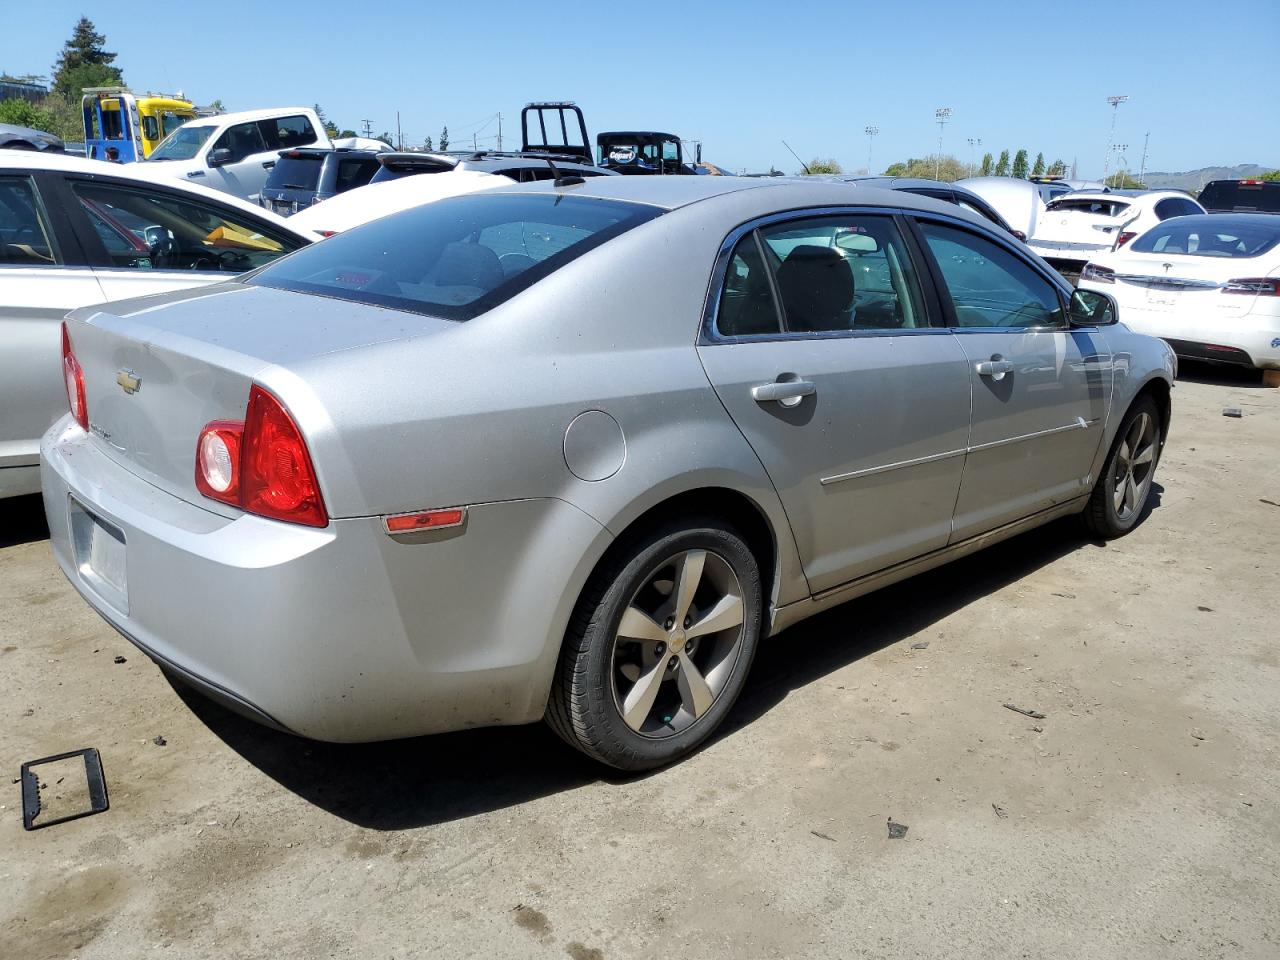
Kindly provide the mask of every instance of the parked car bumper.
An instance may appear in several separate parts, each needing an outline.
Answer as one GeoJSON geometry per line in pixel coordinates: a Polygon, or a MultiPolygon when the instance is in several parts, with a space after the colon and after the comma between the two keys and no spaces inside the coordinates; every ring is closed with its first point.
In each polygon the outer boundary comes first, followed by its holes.
{"type": "Polygon", "coordinates": [[[307,737],[336,741],[379,740],[476,726],[533,722],[542,716],[558,649],[577,590],[610,538],[602,527],[574,506],[549,498],[470,506],[465,526],[428,542],[406,543],[389,538],[379,517],[341,518],[318,530],[247,515],[228,520],[140,480],[107,456],[67,417],[47,433],[42,446],[42,485],[54,556],[73,585],[106,621],[156,661],[241,713],[307,737]]]}

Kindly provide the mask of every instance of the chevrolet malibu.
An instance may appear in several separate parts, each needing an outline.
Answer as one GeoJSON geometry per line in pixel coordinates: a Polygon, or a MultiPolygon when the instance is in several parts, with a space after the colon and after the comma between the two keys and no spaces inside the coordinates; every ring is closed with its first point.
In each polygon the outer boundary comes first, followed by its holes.
{"type": "Polygon", "coordinates": [[[62,351],[70,411],[43,439],[43,490],[54,552],[69,580],[111,625],[171,673],[260,722],[322,740],[364,741],[545,718],[567,742],[624,770],[654,767],[695,750],[731,712],[761,638],[851,598],[1059,517],[1077,514],[1094,537],[1119,537],[1141,520],[1169,422],[1174,356],[1161,341],[1127,331],[1107,293],[1075,291],[1008,234],[949,203],[853,184],[710,178],[565,178],[442,200],[401,212],[297,252],[232,283],[72,312],[65,323],[62,351]]]}

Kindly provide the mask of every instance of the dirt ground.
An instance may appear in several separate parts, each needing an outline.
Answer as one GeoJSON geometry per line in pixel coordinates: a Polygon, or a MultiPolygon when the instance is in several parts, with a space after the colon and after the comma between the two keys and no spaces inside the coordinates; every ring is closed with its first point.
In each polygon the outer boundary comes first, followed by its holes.
{"type": "Polygon", "coordinates": [[[17,958],[256,957],[684,957],[1189,958],[1280,957],[1280,664],[1276,547],[1280,542],[1280,394],[1242,376],[1196,368],[1175,388],[1173,434],[1158,472],[1154,509],[1133,535],[1106,546],[1082,541],[1070,523],[1056,524],[825,614],[767,643],[726,733],[684,764],[640,778],[607,775],[535,725],[368,746],[326,746],[266,731],[176,687],[82,603],[52,562],[38,500],[0,502],[0,762],[13,782],[23,761],[89,745],[101,749],[111,798],[108,813],[25,833],[17,784],[0,789],[0,955],[17,958]],[[889,839],[887,819],[907,825],[905,838],[889,839]],[[1005,702],[1046,714],[1040,721],[1004,708],[1005,702]]]}

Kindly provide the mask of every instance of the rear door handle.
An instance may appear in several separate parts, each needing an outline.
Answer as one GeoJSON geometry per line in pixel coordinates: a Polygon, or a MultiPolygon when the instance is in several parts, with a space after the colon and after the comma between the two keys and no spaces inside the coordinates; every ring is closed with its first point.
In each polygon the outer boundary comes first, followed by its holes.
{"type": "Polygon", "coordinates": [[[804,397],[816,394],[816,386],[812,381],[798,380],[778,381],[755,385],[751,389],[751,393],[754,400],[761,403],[775,401],[786,407],[796,406],[804,397]]]}
{"type": "Polygon", "coordinates": [[[1000,380],[1007,374],[1013,372],[1014,368],[1013,362],[995,356],[991,360],[976,362],[975,369],[978,374],[985,377],[990,377],[995,380],[1000,380]]]}
{"type": "Polygon", "coordinates": [[[262,168],[270,170],[276,165],[276,161],[266,161],[262,163],[262,168]]]}

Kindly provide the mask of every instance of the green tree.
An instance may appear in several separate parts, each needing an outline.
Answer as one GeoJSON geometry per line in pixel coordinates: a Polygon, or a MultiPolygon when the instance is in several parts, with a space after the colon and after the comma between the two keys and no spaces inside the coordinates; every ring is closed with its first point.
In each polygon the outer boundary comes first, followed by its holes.
{"type": "Polygon", "coordinates": [[[1057,159],[1047,168],[1046,175],[1057,177],[1065,177],[1067,169],[1064,159],[1057,159]]]}
{"type": "Polygon", "coordinates": [[[1001,153],[995,168],[994,175],[1004,177],[1009,175],[1010,169],[1009,156],[1009,152],[1006,148],[1001,153]]]}
{"type": "Polygon", "coordinates": [[[423,147],[423,152],[434,152],[433,140],[431,136],[427,136],[424,142],[423,147]]]}
{"type": "Polygon", "coordinates": [[[840,163],[836,159],[832,158],[823,159],[815,157],[807,165],[807,172],[814,175],[823,174],[839,174],[843,173],[843,169],[840,163]]]}
{"type": "Polygon", "coordinates": [[[1261,175],[1260,179],[1270,181],[1280,180],[1280,169],[1276,169],[1265,173],[1261,175]]]}
{"type": "Polygon", "coordinates": [[[910,158],[904,162],[897,162],[888,166],[884,175],[929,179],[937,179],[947,182],[953,182],[966,176],[968,171],[966,167],[957,157],[947,155],[943,156],[932,155],[922,158],[910,158]]]}
{"type": "Polygon", "coordinates": [[[994,161],[991,152],[984,153],[980,170],[982,176],[991,176],[994,168],[994,161]]]}
{"type": "Polygon", "coordinates": [[[222,113],[227,112],[226,108],[222,100],[220,98],[215,100],[209,105],[209,109],[217,113],[222,113]]]}
{"type": "Polygon", "coordinates": [[[0,101],[0,123],[5,123],[47,131],[52,122],[49,113],[30,101],[20,98],[13,98],[0,101]]]}
{"type": "Polygon", "coordinates": [[[67,141],[79,141],[83,139],[83,121],[78,101],[74,104],[60,96],[51,95],[36,103],[17,98],[0,101],[0,123],[8,123],[32,128],[51,133],[67,141]]]}
{"type": "Polygon", "coordinates": [[[355,137],[358,135],[355,130],[348,129],[344,129],[339,132],[338,137],[342,139],[355,137]]]}
{"type": "Polygon", "coordinates": [[[314,110],[317,115],[326,134],[331,139],[340,138],[340,131],[336,124],[329,120],[319,104],[315,102],[314,110]]]}
{"type": "Polygon", "coordinates": [[[93,23],[86,17],[82,16],[77,23],[70,39],[66,42],[54,68],[52,91],[68,99],[79,98],[82,86],[122,85],[124,81],[119,69],[111,66],[117,55],[105,49],[106,37],[97,32],[93,23]],[[106,69],[92,73],[77,72],[77,68],[92,66],[106,69]],[[99,78],[102,82],[84,83],[85,77],[99,78]]]}
{"type": "Polygon", "coordinates": [[[1034,177],[1039,177],[1045,175],[1045,162],[1043,153],[1038,153],[1030,174],[1034,177]]]}
{"type": "Polygon", "coordinates": [[[449,140],[447,124],[443,128],[439,138],[439,151],[444,152],[448,150],[449,140]]]}
{"type": "Polygon", "coordinates": [[[1019,149],[1016,154],[1013,162],[1012,171],[1012,176],[1015,178],[1026,179],[1029,171],[1028,155],[1026,149],[1019,149]]]}

